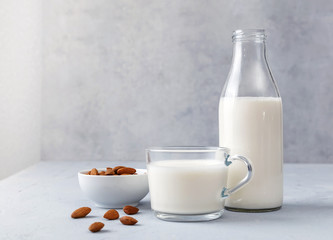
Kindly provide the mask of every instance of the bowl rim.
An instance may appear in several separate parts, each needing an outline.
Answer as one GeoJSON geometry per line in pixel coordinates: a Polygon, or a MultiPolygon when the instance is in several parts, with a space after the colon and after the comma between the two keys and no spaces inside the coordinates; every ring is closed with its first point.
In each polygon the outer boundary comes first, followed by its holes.
{"type": "MultiPolygon", "coordinates": [[[[134,177],[143,176],[147,176],[147,169],[141,168],[135,168],[138,172],[138,169],[141,173],[136,174],[138,175],[103,175],[103,178],[107,177],[108,178],[117,176],[118,177],[134,177]]],[[[82,170],[78,171],[78,176],[93,177],[102,177],[99,175],[86,175],[85,173],[89,172],[92,169],[84,169],[86,170],[82,170]]],[[[96,168],[98,171],[105,170],[107,169],[105,168],[96,168]]]]}

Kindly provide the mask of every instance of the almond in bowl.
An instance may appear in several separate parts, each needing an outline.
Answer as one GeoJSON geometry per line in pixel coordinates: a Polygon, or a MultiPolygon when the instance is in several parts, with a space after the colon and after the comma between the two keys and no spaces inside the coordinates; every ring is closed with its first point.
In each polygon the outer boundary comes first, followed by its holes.
{"type": "Polygon", "coordinates": [[[86,175],[97,175],[101,176],[120,175],[136,175],[136,169],[134,168],[122,166],[117,166],[113,168],[109,167],[107,167],[105,171],[103,170],[98,171],[96,168],[94,168],[87,172],[86,175]]]}
{"type": "Polygon", "coordinates": [[[94,202],[96,206],[104,208],[121,208],[126,205],[137,206],[140,200],[146,196],[149,190],[148,185],[147,169],[135,169],[130,167],[120,166],[112,168],[111,167],[105,168],[95,168],[87,170],[83,170],[78,173],[78,178],[81,189],[86,196],[88,198],[94,202]]]}

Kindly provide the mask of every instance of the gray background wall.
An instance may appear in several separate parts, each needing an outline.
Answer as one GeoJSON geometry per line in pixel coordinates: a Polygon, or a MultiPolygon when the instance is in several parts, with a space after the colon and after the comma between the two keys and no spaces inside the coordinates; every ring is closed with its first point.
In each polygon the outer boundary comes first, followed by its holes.
{"type": "Polygon", "coordinates": [[[331,0],[307,1],[293,1],[287,0],[275,1],[253,0],[241,1],[231,0],[227,1],[185,0],[179,1],[145,0],[86,1],[52,0],[43,3],[43,52],[44,71],[42,89],[42,160],[133,160],[144,161],[144,148],[154,145],[218,145],[218,128],[217,115],[219,96],[230,66],[232,50],[231,35],[233,30],[244,28],[266,28],[268,35],[268,59],[282,96],[284,104],[284,136],[285,162],[333,162],[333,99],[332,95],[333,59],[333,4],[331,0]]]}
{"type": "Polygon", "coordinates": [[[0,114],[0,180],[29,166],[39,161],[41,157],[41,108],[41,104],[42,50],[41,46],[42,32],[42,13],[41,0],[29,0],[25,1],[17,0],[0,0],[0,114]]]}

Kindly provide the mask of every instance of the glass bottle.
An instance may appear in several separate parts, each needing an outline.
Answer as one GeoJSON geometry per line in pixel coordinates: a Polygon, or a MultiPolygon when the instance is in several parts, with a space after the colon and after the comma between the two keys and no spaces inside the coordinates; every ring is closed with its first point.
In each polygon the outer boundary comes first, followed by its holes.
{"type": "MultiPolygon", "coordinates": [[[[282,103],[278,89],[272,75],[266,59],[265,31],[260,29],[250,29],[246,30],[235,30],[232,37],[233,43],[233,56],[231,68],[226,82],[221,95],[219,107],[219,136],[220,146],[231,148],[231,154],[238,153],[247,157],[252,163],[254,175],[251,181],[242,189],[229,198],[226,202],[226,209],[237,211],[256,212],[271,211],[280,209],[282,205],[283,195],[283,134],[282,111],[282,103]]],[[[228,177],[228,185],[233,186],[243,178],[246,174],[246,167],[240,163],[236,163],[230,166],[228,177]]]]}

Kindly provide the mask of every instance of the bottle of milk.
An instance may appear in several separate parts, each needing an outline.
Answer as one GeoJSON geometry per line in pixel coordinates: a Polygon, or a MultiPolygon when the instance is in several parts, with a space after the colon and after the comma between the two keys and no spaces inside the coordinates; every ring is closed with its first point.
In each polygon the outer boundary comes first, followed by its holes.
{"type": "MultiPolygon", "coordinates": [[[[282,111],[282,103],[278,89],[267,62],[265,41],[266,37],[264,30],[254,29],[247,30],[236,30],[233,34],[232,38],[233,42],[233,56],[231,68],[226,82],[223,89],[219,105],[219,138],[220,146],[231,148],[231,154],[240,154],[249,158],[252,163],[254,175],[251,181],[243,188],[236,193],[230,196],[226,201],[226,209],[237,211],[255,212],[272,211],[280,209],[282,205],[283,195],[283,134],[282,111]]],[[[234,162],[230,167],[228,175],[228,183],[229,187],[235,186],[247,173],[246,167],[240,163],[234,162]]]]}

